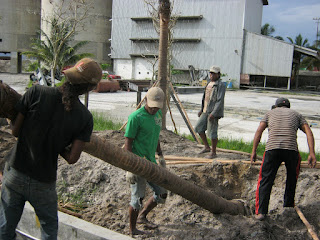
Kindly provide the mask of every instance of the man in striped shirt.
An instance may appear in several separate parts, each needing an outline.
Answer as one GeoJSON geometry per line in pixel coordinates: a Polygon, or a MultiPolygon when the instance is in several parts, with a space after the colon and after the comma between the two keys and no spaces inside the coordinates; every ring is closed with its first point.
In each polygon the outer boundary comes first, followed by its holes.
{"type": "Polygon", "coordinates": [[[284,162],[287,170],[287,176],[283,207],[294,207],[294,199],[297,180],[299,174],[301,158],[298,150],[297,137],[297,130],[300,129],[306,134],[309,148],[308,164],[314,168],[316,164],[316,160],[314,148],[314,139],[313,134],[307,122],[301,114],[291,109],[289,100],[285,98],[276,99],[275,108],[267,112],[261,122],[255,134],[253,142],[253,147],[251,157],[251,164],[256,160],[256,150],[259,144],[263,132],[268,126],[268,139],[259,175],[256,194],[256,219],[263,220],[268,212],[268,208],[271,190],[278,170],[282,162],[284,162]]]}

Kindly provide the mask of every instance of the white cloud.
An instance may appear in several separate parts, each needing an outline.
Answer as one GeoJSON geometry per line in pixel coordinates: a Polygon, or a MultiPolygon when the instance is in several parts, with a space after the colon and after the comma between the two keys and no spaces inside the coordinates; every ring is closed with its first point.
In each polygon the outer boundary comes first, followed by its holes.
{"type": "Polygon", "coordinates": [[[291,8],[278,12],[276,16],[275,16],[280,22],[289,23],[293,23],[310,22],[316,17],[320,17],[320,2],[319,4],[315,4],[291,8]]]}

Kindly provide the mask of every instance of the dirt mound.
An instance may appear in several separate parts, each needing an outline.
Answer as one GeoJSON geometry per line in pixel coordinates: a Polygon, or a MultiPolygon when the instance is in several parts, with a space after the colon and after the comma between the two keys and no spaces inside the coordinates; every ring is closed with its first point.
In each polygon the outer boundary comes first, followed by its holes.
{"type": "MultiPolygon", "coordinates": [[[[306,228],[293,208],[282,208],[286,172],[285,167],[280,167],[272,192],[269,210],[270,214],[265,221],[255,221],[252,216],[233,216],[226,214],[213,214],[173,193],[169,193],[168,199],[164,205],[160,205],[149,214],[149,219],[159,225],[159,229],[151,230],[145,229],[150,235],[137,237],[137,239],[168,239],[172,240],[215,239],[223,240],[236,239],[291,239],[311,239],[306,228]]],[[[125,181],[125,171],[102,161],[83,152],[79,161],[73,165],[68,165],[65,160],[59,159],[57,186],[57,190],[60,197],[65,203],[72,202],[72,208],[77,210],[83,219],[121,233],[128,234],[128,206],[130,199],[130,190],[128,185],[125,181]]],[[[256,185],[260,166],[252,166],[242,163],[225,164],[214,161],[206,164],[192,164],[168,165],[168,170],[183,178],[211,191],[227,199],[236,199],[240,198],[246,201],[253,211],[256,185]]],[[[320,195],[319,170],[303,168],[301,172],[298,181],[296,196],[296,202],[308,220],[315,228],[316,232],[320,234],[320,195]]],[[[170,155],[194,157],[199,157],[198,152],[202,149],[198,144],[168,131],[161,131],[161,138],[162,148],[165,155],[170,155]]],[[[8,128],[2,127],[0,133],[0,161],[16,140],[7,133],[8,128]]],[[[124,144],[124,132],[114,131],[97,132],[97,134],[120,147],[124,144]]],[[[218,152],[218,159],[227,159],[248,160],[248,156],[234,153],[218,152]]],[[[147,198],[152,193],[148,192],[147,198]]]]}

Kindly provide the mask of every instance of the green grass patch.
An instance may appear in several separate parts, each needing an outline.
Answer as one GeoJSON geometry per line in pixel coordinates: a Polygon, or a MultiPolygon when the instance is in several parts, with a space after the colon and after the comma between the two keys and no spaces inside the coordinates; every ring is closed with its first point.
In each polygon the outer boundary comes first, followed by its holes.
{"type": "MultiPolygon", "coordinates": [[[[219,138],[219,140],[217,146],[219,148],[227,149],[231,150],[235,150],[243,152],[251,153],[252,151],[253,141],[249,142],[245,142],[242,140],[236,140],[225,138],[219,138]]],[[[260,142],[256,151],[258,156],[263,156],[265,149],[266,144],[260,142]]],[[[300,151],[300,154],[302,161],[307,161],[307,159],[309,155],[309,153],[300,151]]],[[[192,136],[193,135],[189,135],[183,134],[182,136],[190,140],[195,141],[192,136]]],[[[319,163],[320,156],[320,153],[316,153],[316,158],[319,163]]],[[[211,145],[211,141],[209,138],[208,141],[209,145],[211,145]]]]}
{"type": "Polygon", "coordinates": [[[96,111],[92,111],[93,118],[94,124],[94,131],[114,130],[119,130],[123,124],[119,122],[115,122],[111,119],[108,117],[106,113],[96,111]]]}
{"type": "MultiPolygon", "coordinates": [[[[95,111],[92,111],[92,113],[94,121],[94,130],[96,131],[111,130],[119,130],[123,124],[119,122],[115,122],[111,119],[104,113],[95,111]]],[[[251,153],[252,151],[253,141],[249,142],[246,142],[241,139],[242,140],[237,140],[226,138],[219,138],[218,144],[217,147],[220,148],[239,151],[244,152],[251,153]]],[[[260,142],[257,149],[257,155],[259,156],[263,156],[265,149],[265,143],[260,142]]],[[[308,157],[309,153],[300,151],[300,153],[302,161],[306,161],[308,157]]],[[[192,136],[191,134],[181,134],[177,134],[192,141],[195,141],[192,136]]],[[[320,153],[316,153],[317,162],[320,158],[320,153]]],[[[211,141],[212,140],[208,139],[208,142],[211,146],[211,141]]]]}

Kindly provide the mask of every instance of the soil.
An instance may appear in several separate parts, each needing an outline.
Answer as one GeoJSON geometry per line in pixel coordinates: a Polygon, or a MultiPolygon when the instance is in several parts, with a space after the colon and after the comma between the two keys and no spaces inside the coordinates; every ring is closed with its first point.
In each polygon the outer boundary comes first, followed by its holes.
{"type": "MultiPolygon", "coordinates": [[[[138,239],[147,239],[192,240],[199,239],[228,240],[232,239],[287,240],[306,240],[311,238],[305,225],[300,219],[294,208],[282,208],[286,174],[285,166],[280,166],[271,194],[268,217],[263,221],[256,221],[252,215],[247,216],[223,214],[213,214],[173,193],[169,193],[166,203],[158,206],[148,215],[148,219],[159,226],[156,230],[145,229],[141,226],[137,226],[142,230],[146,231],[148,235],[134,237],[138,239]]],[[[57,192],[61,200],[60,205],[67,209],[77,212],[82,219],[123,234],[129,235],[128,209],[130,198],[130,189],[125,180],[125,171],[103,161],[83,152],[77,164],[70,165],[62,158],[58,161],[57,192]]],[[[259,171],[259,166],[235,162],[231,164],[220,163],[216,160],[250,160],[248,155],[218,151],[218,158],[209,163],[203,164],[171,164],[167,160],[167,169],[184,179],[189,181],[227,199],[244,199],[251,209],[254,209],[256,188],[259,171]]],[[[316,234],[320,235],[320,174],[319,169],[301,168],[296,190],[295,202],[314,229],[316,234]]],[[[164,155],[169,155],[193,157],[206,157],[197,153],[203,148],[196,143],[175,134],[170,131],[162,131],[160,139],[164,155]]],[[[9,152],[16,140],[9,132],[9,128],[4,119],[0,119],[0,170],[3,169],[5,155],[9,152]]],[[[10,85],[14,85],[19,92],[23,92],[28,78],[28,74],[21,75],[1,74],[0,78],[10,85]]],[[[124,144],[124,133],[117,131],[106,131],[95,133],[120,147],[124,144]]],[[[152,193],[147,190],[146,200],[152,193]]]]}
{"type": "MultiPolygon", "coordinates": [[[[269,207],[269,214],[266,220],[262,221],[255,220],[252,215],[247,216],[223,214],[213,214],[171,192],[169,193],[166,203],[158,206],[148,215],[149,220],[160,226],[156,230],[145,229],[142,225],[137,227],[145,231],[147,235],[134,237],[138,239],[165,239],[176,240],[213,239],[217,240],[244,239],[289,239],[306,240],[311,238],[306,227],[300,219],[294,208],[282,208],[286,172],[285,167],[281,166],[279,170],[272,191],[269,207]]],[[[83,152],[80,159],[75,165],[70,165],[61,158],[58,163],[57,191],[63,205],[70,210],[77,211],[82,219],[123,234],[129,235],[128,209],[130,198],[130,189],[125,180],[125,171],[83,152]]],[[[242,163],[223,164],[213,159],[212,163],[200,164],[168,164],[167,169],[181,177],[213,192],[227,199],[243,199],[249,204],[250,208],[254,208],[255,191],[260,167],[242,163]]],[[[319,170],[304,168],[300,171],[296,192],[296,204],[301,210],[318,235],[320,234],[320,175],[319,170]]],[[[163,151],[165,155],[170,155],[194,157],[205,157],[198,154],[201,148],[198,144],[175,134],[170,131],[162,131],[160,137],[163,151]]],[[[9,132],[8,126],[1,126],[0,131],[0,162],[3,163],[3,158],[10,149],[16,140],[9,132]]],[[[124,143],[124,132],[114,131],[106,131],[95,133],[121,147],[124,143]]],[[[248,160],[249,156],[245,155],[218,151],[218,159],[248,160]]],[[[147,191],[146,200],[152,193],[147,191]]]]}

